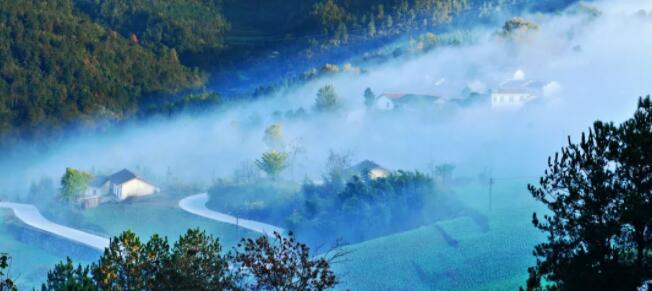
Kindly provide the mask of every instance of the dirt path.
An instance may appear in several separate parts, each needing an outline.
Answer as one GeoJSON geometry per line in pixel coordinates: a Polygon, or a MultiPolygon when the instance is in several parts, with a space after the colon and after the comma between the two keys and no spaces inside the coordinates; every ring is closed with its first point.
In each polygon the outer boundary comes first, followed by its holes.
{"type": "Polygon", "coordinates": [[[213,220],[231,224],[264,234],[271,234],[274,232],[284,233],[284,229],[268,224],[252,220],[242,219],[226,214],[209,209],[205,206],[209,198],[207,193],[202,193],[200,194],[192,195],[180,200],[178,204],[180,208],[187,212],[213,220]]]}

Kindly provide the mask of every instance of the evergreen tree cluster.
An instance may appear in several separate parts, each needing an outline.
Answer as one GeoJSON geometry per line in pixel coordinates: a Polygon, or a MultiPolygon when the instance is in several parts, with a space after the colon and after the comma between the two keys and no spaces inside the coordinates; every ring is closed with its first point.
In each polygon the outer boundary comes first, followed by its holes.
{"type": "Polygon", "coordinates": [[[529,190],[535,198],[547,206],[549,210],[542,217],[534,213],[533,225],[547,235],[547,240],[534,248],[537,264],[529,269],[528,290],[633,290],[652,277],[652,196],[652,101],[648,97],[640,99],[634,116],[620,125],[596,121],[588,134],[583,134],[578,142],[571,141],[548,161],[548,167],[538,186],[530,185],[529,190]]]}
{"type": "MultiPolygon", "coordinates": [[[[146,242],[142,242],[138,236],[130,231],[126,231],[113,239],[98,261],[88,266],[76,265],[69,257],[65,262],[61,262],[48,272],[47,280],[42,286],[42,290],[187,290],[323,290],[333,288],[338,281],[331,269],[330,263],[344,254],[338,251],[329,257],[311,258],[309,249],[306,245],[296,241],[291,232],[286,236],[276,233],[272,237],[262,236],[256,239],[243,239],[232,252],[224,253],[218,239],[197,229],[190,229],[171,246],[166,238],[155,234],[146,242]]],[[[0,256],[0,271],[3,262],[0,256]]]]}

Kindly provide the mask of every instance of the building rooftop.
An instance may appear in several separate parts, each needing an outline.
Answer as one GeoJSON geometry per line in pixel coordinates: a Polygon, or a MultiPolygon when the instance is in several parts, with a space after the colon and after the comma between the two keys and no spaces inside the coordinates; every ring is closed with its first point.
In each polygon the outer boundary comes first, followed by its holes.
{"type": "Polygon", "coordinates": [[[112,183],[117,185],[122,184],[137,177],[134,173],[126,169],[124,169],[106,178],[112,183]]]}

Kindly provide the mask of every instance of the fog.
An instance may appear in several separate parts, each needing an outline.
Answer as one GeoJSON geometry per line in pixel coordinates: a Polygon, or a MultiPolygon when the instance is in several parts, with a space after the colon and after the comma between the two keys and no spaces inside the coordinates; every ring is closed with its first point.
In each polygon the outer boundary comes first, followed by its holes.
{"type": "Polygon", "coordinates": [[[281,124],[285,145],[298,145],[305,150],[298,154],[292,167],[281,178],[302,181],[306,177],[320,180],[329,150],[352,152],[355,161],[370,159],[390,169],[426,170],[430,163],[454,163],[458,175],[474,175],[490,170],[496,177],[533,177],[542,174],[548,156],[565,144],[567,135],[577,136],[597,119],[618,122],[630,116],[635,108],[637,97],[650,94],[652,81],[648,67],[652,62],[652,37],[642,37],[652,35],[652,4],[648,1],[606,1],[592,4],[603,13],[594,19],[586,13],[563,13],[553,16],[529,15],[524,17],[539,24],[540,29],[508,40],[496,36],[497,26],[478,30],[480,37],[470,46],[439,48],[422,55],[396,59],[382,65],[365,66],[367,73],[344,73],[319,78],[297,87],[285,88],[272,96],[199,116],[186,116],[168,120],[147,121],[112,134],[88,137],[71,137],[56,145],[45,155],[20,157],[25,163],[3,165],[4,195],[11,196],[27,190],[29,183],[45,176],[58,179],[68,167],[104,173],[129,168],[142,175],[161,180],[169,171],[183,181],[207,186],[212,179],[230,176],[242,162],[253,161],[270,148],[263,141],[264,129],[274,123],[281,124]],[[543,93],[522,108],[507,110],[492,108],[488,95],[481,101],[470,105],[385,112],[367,109],[363,102],[363,92],[368,86],[379,96],[383,91],[439,95],[452,98],[468,83],[479,84],[494,90],[518,70],[522,71],[526,78],[547,84],[543,93]],[[313,109],[316,91],[324,85],[333,85],[342,102],[340,112],[319,115],[313,109]],[[274,118],[274,111],[296,110],[301,107],[307,111],[306,118],[274,118]]]}

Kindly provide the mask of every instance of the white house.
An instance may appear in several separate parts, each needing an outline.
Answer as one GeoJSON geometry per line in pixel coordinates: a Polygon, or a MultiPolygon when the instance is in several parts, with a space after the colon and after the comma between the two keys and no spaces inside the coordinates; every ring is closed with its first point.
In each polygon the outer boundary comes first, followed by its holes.
{"type": "Polygon", "coordinates": [[[379,110],[386,111],[392,110],[396,108],[395,99],[399,99],[405,95],[406,94],[394,93],[384,93],[379,96],[375,99],[374,107],[379,110]]]}
{"type": "Polygon", "coordinates": [[[523,71],[519,70],[514,73],[513,78],[502,82],[497,89],[492,91],[491,96],[491,104],[492,108],[500,109],[501,108],[512,108],[514,109],[519,108],[541,95],[544,85],[540,82],[532,80],[527,80],[523,71]]]}
{"type": "Polygon", "coordinates": [[[83,206],[88,207],[95,207],[100,203],[109,200],[114,200],[121,201],[131,197],[151,195],[160,191],[157,187],[143,179],[127,169],[124,169],[109,176],[99,176],[90,183],[83,197],[80,199],[83,206]]]}
{"type": "Polygon", "coordinates": [[[505,108],[509,107],[514,108],[520,108],[526,103],[530,101],[535,98],[528,90],[515,88],[516,89],[498,89],[491,93],[491,103],[493,108],[505,108]]]}

